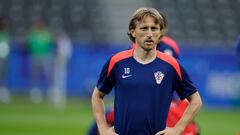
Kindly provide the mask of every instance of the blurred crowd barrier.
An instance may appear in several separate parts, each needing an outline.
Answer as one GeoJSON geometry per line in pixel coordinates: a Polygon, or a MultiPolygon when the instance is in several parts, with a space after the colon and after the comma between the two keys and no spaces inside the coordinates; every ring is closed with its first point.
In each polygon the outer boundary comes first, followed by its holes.
{"type": "MultiPolygon", "coordinates": [[[[205,105],[223,106],[240,106],[240,70],[237,65],[237,59],[236,50],[233,48],[224,49],[218,48],[196,49],[192,48],[181,48],[180,61],[189,73],[201,94],[205,105]]],[[[73,43],[72,54],[67,64],[66,79],[66,92],[68,96],[84,96],[89,97],[96,84],[101,68],[105,62],[110,56],[119,51],[124,50],[126,45],[122,45],[125,47],[120,47],[121,45],[115,45],[109,44],[99,45],[85,44],[73,43]]],[[[10,54],[6,80],[7,86],[11,93],[28,93],[30,90],[30,84],[31,80],[29,72],[29,59],[28,55],[22,52],[20,48],[16,47],[11,50],[10,54]]],[[[44,78],[42,78],[41,88],[45,88],[48,83],[44,83],[44,78]]],[[[208,46],[206,43],[201,46],[208,46]]],[[[20,46],[16,44],[12,46],[20,46]]]]}
{"type": "Polygon", "coordinates": [[[217,106],[221,107],[226,106],[224,107],[235,106],[240,106],[240,82],[239,84],[240,76],[240,69],[237,62],[238,57],[235,48],[207,48],[208,44],[203,44],[204,48],[200,49],[192,49],[186,48],[182,49],[183,52],[181,61],[188,71],[192,79],[197,86],[201,94],[203,101],[206,106],[217,106]]]}

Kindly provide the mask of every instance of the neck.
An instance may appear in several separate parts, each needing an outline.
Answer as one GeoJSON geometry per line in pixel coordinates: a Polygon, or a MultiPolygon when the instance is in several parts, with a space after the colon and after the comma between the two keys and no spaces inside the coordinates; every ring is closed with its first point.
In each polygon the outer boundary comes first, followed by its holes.
{"type": "Polygon", "coordinates": [[[136,47],[133,53],[133,56],[138,62],[143,64],[147,64],[151,62],[156,58],[157,54],[157,53],[156,49],[149,50],[145,50],[141,48],[137,47],[136,47]]]}

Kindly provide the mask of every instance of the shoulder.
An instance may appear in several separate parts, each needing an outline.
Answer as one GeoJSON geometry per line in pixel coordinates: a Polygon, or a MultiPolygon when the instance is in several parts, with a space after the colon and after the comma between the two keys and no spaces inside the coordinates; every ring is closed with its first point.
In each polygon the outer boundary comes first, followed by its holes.
{"type": "Polygon", "coordinates": [[[158,51],[157,52],[157,57],[162,60],[165,61],[170,64],[175,64],[173,65],[178,64],[178,62],[175,58],[170,55],[168,55],[162,52],[158,51]]]}
{"type": "Polygon", "coordinates": [[[108,69],[108,75],[109,75],[113,68],[116,64],[117,63],[122,60],[126,59],[130,57],[132,57],[133,53],[133,49],[128,50],[122,51],[114,55],[110,58],[108,69]]]}
{"type": "Polygon", "coordinates": [[[118,62],[124,59],[131,57],[133,54],[133,49],[128,50],[122,51],[112,56],[110,62],[112,61],[113,62],[118,62]]]}
{"type": "Polygon", "coordinates": [[[177,41],[175,41],[171,38],[167,36],[162,37],[160,40],[160,44],[161,42],[164,43],[166,45],[167,45],[173,49],[178,56],[180,52],[180,50],[178,44],[175,42],[177,41]]]}
{"type": "Polygon", "coordinates": [[[159,51],[157,51],[157,57],[162,60],[171,65],[175,70],[180,78],[182,79],[181,71],[180,66],[178,62],[175,58],[171,56],[166,54],[159,51]]]}

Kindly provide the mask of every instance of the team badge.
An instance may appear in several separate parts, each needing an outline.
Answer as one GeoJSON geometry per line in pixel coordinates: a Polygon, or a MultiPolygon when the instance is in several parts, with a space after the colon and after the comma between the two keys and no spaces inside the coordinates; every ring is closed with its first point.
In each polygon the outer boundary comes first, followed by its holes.
{"type": "Polygon", "coordinates": [[[157,84],[160,84],[164,77],[164,74],[162,72],[158,71],[154,73],[154,76],[157,84]]]}

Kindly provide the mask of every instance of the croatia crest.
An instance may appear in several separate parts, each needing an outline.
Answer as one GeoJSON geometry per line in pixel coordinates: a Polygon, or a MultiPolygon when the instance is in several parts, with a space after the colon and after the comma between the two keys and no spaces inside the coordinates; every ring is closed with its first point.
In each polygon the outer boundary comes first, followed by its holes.
{"type": "Polygon", "coordinates": [[[154,76],[157,84],[160,84],[164,77],[164,74],[162,72],[158,71],[154,73],[154,76]]]}

